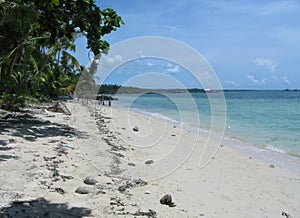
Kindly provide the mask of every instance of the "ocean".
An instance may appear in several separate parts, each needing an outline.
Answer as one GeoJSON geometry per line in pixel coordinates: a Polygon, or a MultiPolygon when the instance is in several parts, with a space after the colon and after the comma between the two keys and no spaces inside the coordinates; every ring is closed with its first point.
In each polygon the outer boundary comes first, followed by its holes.
{"type": "MultiPolygon", "coordinates": [[[[263,90],[265,91],[224,91],[226,106],[226,123],[224,127],[225,132],[224,137],[230,140],[247,144],[255,147],[259,149],[261,148],[280,153],[284,153],[300,157],[300,91],[263,90]]],[[[159,94],[153,94],[134,95],[129,94],[116,96],[119,100],[113,103],[117,106],[129,108],[143,114],[175,123],[180,123],[195,128],[199,128],[203,131],[210,131],[212,115],[210,103],[207,93],[195,93],[189,94],[185,93],[159,94]]],[[[215,131],[222,131],[221,126],[215,126],[215,131]]],[[[212,92],[211,96],[215,95],[212,92]]]]}

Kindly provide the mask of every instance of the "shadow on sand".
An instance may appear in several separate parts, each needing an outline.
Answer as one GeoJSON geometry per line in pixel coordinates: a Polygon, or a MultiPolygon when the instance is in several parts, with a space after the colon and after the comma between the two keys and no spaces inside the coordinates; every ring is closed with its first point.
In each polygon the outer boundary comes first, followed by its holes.
{"type": "Polygon", "coordinates": [[[19,159],[19,157],[18,156],[10,155],[0,155],[0,162],[5,161],[9,159],[19,159]]]}
{"type": "Polygon", "coordinates": [[[9,114],[4,117],[0,119],[0,134],[7,134],[13,136],[21,137],[29,141],[34,141],[40,138],[48,137],[63,136],[68,136],[71,134],[76,134],[76,136],[80,138],[84,138],[88,137],[88,133],[78,131],[71,127],[67,125],[52,122],[40,119],[29,114],[17,115],[9,114]]]}
{"type": "Polygon", "coordinates": [[[65,218],[82,217],[91,215],[91,209],[82,207],[75,207],[69,208],[67,203],[51,203],[44,198],[33,199],[35,200],[25,201],[14,201],[11,205],[6,207],[0,208],[0,218],[14,218],[37,217],[63,217],[65,218]]]}

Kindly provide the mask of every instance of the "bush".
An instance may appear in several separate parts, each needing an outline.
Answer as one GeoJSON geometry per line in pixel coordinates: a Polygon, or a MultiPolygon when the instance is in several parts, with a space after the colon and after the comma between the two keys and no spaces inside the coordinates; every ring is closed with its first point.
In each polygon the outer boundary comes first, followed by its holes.
{"type": "Polygon", "coordinates": [[[19,109],[25,107],[26,103],[26,97],[21,95],[12,94],[6,93],[5,93],[1,96],[0,103],[0,107],[4,109],[4,110],[13,111],[19,111],[19,109]]]}

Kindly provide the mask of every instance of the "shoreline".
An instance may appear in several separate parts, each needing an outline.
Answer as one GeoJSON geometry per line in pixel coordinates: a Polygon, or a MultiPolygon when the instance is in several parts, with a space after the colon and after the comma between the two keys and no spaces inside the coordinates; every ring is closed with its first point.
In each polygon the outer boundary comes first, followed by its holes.
{"type": "MultiPolygon", "coordinates": [[[[225,129],[222,144],[238,151],[242,152],[243,155],[260,160],[267,164],[271,164],[278,167],[295,172],[300,174],[300,154],[296,154],[291,152],[280,152],[275,149],[270,149],[270,148],[257,145],[247,140],[243,139],[227,134],[225,129]]],[[[208,129],[204,129],[195,124],[187,123],[183,124],[179,121],[159,113],[153,113],[149,112],[139,109],[133,108],[135,109],[129,109],[133,112],[144,116],[153,118],[163,122],[166,121],[172,125],[177,125],[182,126],[185,130],[193,132],[194,134],[198,134],[202,137],[208,137],[209,131],[208,129]]],[[[129,110],[125,106],[117,105],[112,106],[121,110],[129,110]]]]}
{"type": "MultiPolygon", "coordinates": [[[[233,193],[227,191],[231,189],[238,199],[240,194],[232,190],[234,184],[244,190],[245,185],[251,187],[250,190],[256,190],[247,192],[251,196],[260,195],[257,198],[259,203],[265,206],[265,202],[260,200],[272,201],[268,207],[275,204],[280,208],[275,199],[279,200],[277,196],[273,193],[279,191],[280,180],[291,176],[295,178],[296,183],[293,190],[297,187],[300,187],[299,178],[299,173],[280,168],[278,165],[268,161],[263,161],[256,159],[254,155],[251,158],[240,151],[229,146],[221,146],[215,156],[212,157],[212,161],[204,168],[199,168],[197,165],[201,152],[201,148],[205,141],[201,136],[196,147],[189,159],[179,168],[166,177],[163,177],[163,181],[159,181],[159,185],[176,192],[183,189],[174,187],[174,185],[169,186],[174,183],[187,184],[183,190],[185,199],[187,192],[192,199],[193,204],[197,202],[204,205],[203,199],[199,201],[198,197],[194,196],[195,190],[191,187],[195,187],[199,184],[204,185],[204,189],[211,187],[217,188],[224,187],[220,190],[224,195],[225,199],[233,193]],[[275,198],[272,200],[265,196],[267,198],[262,197],[267,189],[270,194],[275,198]],[[205,184],[210,174],[214,178],[208,183],[211,185],[205,184]],[[197,175],[198,173],[204,177],[202,180],[197,175]],[[265,178],[263,182],[259,177],[265,178]],[[235,179],[241,180],[239,183],[235,179]]],[[[153,120],[146,116],[121,108],[115,108],[114,107],[106,109],[118,112],[113,112],[112,117],[115,119],[125,119],[125,121],[116,122],[115,127],[125,126],[127,121],[126,114],[133,113],[132,118],[143,121],[137,121],[137,126],[142,125],[146,129],[142,132],[142,136],[151,129],[152,131],[160,126],[162,128],[164,124],[169,125],[170,129],[164,132],[164,138],[177,134],[183,139],[177,145],[182,145],[192,143],[191,137],[194,133],[184,128],[180,129],[181,125],[172,130],[174,123],[160,120],[155,117],[153,120]],[[153,129],[147,128],[148,124],[153,129]],[[179,128],[182,134],[178,132],[179,128]]],[[[139,164],[150,157],[157,157],[158,153],[164,153],[167,149],[160,148],[151,150],[146,153],[143,150],[140,155],[135,149],[133,156],[135,158],[139,158],[139,164]]],[[[236,216],[244,214],[244,217],[263,217],[262,214],[258,215],[248,207],[250,205],[255,205],[253,198],[248,196],[242,204],[248,205],[245,209],[248,208],[244,213],[239,210],[228,214],[236,214],[236,216]]],[[[217,217],[223,212],[223,217],[227,217],[227,213],[225,208],[221,208],[218,212],[204,213],[211,217],[217,217]]],[[[138,142],[144,143],[149,141],[152,137],[152,132],[150,132],[149,137],[142,139],[133,138],[131,143],[138,142]]],[[[181,201],[181,205],[185,207],[192,214],[195,212],[190,205],[181,201]]],[[[126,125],[126,131],[122,132],[118,129],[122,135],[129,135],[130,137],[135,134],[129,131],[132,129],[128,130],[126,125]]],[[[260,209],[266,214],[275,216],[275,211],[272,212],[267,209],[260,209]]],[[[199,187],[198,192],[202,193],[205,198],[209,198],[207,193],[199,187]]],[[[222,200],[213,198],[208,201],[222,203],[222,200]]],[[[153,167],[151,170],[163,170],[161,165],[157,165],[159,169],[153,167]]],[[[284,190],[291,188],[293,185],[290,184],[289,187],[285,187],[284,190]]],[[[144,172],[150,168],[140,168],[144,172]]],[[[294,215],[300,214],[296,208],[294,215]]],[[[158,144],[167,145],[163,141],[158,144]]],[[[299,203],[299,199],[291,198],[299,203]]],[[[135,123],[130,123],[132,128],[135,123]]],[[[154,131],[153,136],[158,136],[154,131]]],[[[215,191],[211,191],[215,197],[215,191]]],[[[157,159],[153,158],[155,164],[157,159]]],[[[217,210],[212,208],[206,210],[217,210]]],[[[233,199],[229,197],[231,203],[233,199]]],[[[125,156],[131,158],[131,155],[125,156]]],[[[235,203],[241,206],[238,202],[235,203]]]]}
{"type": "Polygon", "coordinates": [[[145,116],[112,107],[89,105],[84,105],[80,102],[68,102],[67,105],[73,116],[50,112],[35,114],[27,118],[21,124],[15,123],[13,129],[10,123],[1,121],[2,142],[14,137],[15,142],[3,146],[0,156],[7,159],[0,161],[0,179],[2,186],[0,192],[1,215],[7,211],[11,213],[24,210],[27,215],[37,215],[33,211],[40,212],[39,216],[43,216],[46,212],[51,215],[66,214],[82,217],[204,217],[279,217],[283,211],[296,218],[300,213],[299,206],[300,198],[300,174],[285,170],[248,157],[238,151],[222,145],[206,167],[199,168],[199,155],[205,146],[205,140],[200,137],[195,139],[192,133],[180,127],[154,119],[150,120],[145,116]],[[171,194],[174,203],[172,207],[160,204],[160,198],[166,194],[171,194]],[[83,182],[88,176],[98,181],[93,185],[88,185],[83,182]],[[88,194],[80,194],[75,191],[80,187],[85,187],[88,194]],[[15,155],[19,158],[9,158],[15,155]],[[188,155],[188,159],[183,158],[188,155]]]}
{"type": "MultiPolygon", "coordinates": [[[[256,147],[276,151],[283,153],[291,153],[295,156],[300,155],[298,134],[297,130],[300,124],[297,120],[298,108],[297,100],[291,101],[298,96],[285,95],[275,92],[274,95],[279,97],[278,101],[271,101],[272,92],[263,92],[258,94],[254,94],[250,91],[245,94],[235,93],[226,96],[227,100],[227,113],[226,136],[238,139],[256,147]],[[273,112],[270,108],[274,108],[273,112]]],[[[188,107],[182,107],[181,111],[187,114],[183,117],[178,113],[178,109],[174,108],[169,100],[159,101],[165,98],[159,96],[147,98],[147,95],[139,97],[135,95],[127,95],[119,98],[121,99],[113,105],[138,108],[137,110],[163,114],[165,116],[197,126],[199,123],[201,129],[209,130],[211,123],[211,117],[209,112],[209,103],[205,100],[206,96],[198,95],[192,96],[197,100],[197,104],[200,109],[199,114],[201,121],[195,119],[198,113],[195,109],[193,110],[188,107]],[[153,98],[153,104],[149,103],[153,98]],[[131,102],[133,103],[130,107],[131,102]]],[[[190,97],[186,95],[174,94],[169,99],[174,99],[180,103],[190,97]]],[[[220,128],[224,127],[220,123],[220,128]]]]}

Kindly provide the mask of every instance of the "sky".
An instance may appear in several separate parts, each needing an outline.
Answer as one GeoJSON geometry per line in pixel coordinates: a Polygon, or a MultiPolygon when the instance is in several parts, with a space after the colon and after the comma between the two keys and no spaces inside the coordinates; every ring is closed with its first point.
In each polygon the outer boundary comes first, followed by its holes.
{"type": "MultiPolygon", "coordinates": [[[[102,9],[113,8],[123,19],[125,24],[115,32],[103,37],[112,46],[122,41],[137,37],[152,36],[167,37],[184,43],[197,51],[206,59],[213,69],[221,85],[225,89],[300,89],[300,1],[286,0],[254,0],[250,1],[236,0],[230,1],[212,0],[162,0],[158,1],[148,0],[96,0],[97,5],[102,9]]],[[[144,67],[135,69],[134,75],[149,70],[174,76],[190,89],[197,85],[184,67],[175,63],[165,63],[163,59],[161,65],[155,60],[147,60],[144,67]]],[[[83,66],[88,63],[87,52],[85,48],[85,41],[82,37],[77,40],[77,50],[75,55],[83,66]]],[[[129,77],[128,73],[120,73],[121,69],[116,69],[108,82],[115,83],[124,83],[129,77]]],[[[158,79],[155,83],[157,87],[166,87],[165,81],[158,79]]],[[[122,68],[129,70],[123,63],[122,68]]]]}

